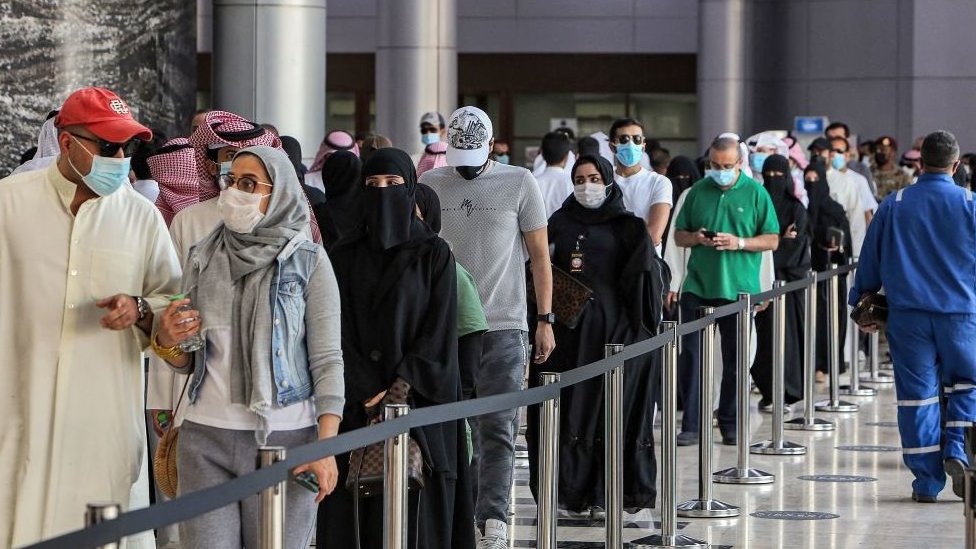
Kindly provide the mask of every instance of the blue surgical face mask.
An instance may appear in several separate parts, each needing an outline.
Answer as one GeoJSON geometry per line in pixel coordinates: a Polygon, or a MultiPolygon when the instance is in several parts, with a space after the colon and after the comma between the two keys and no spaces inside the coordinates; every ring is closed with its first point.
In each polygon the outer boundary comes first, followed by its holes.
{"type": "Polygon", "coordinates": [[[761,174],[764,163],[768,159],[769,155],[768,153],[760,152],[754,152],[751,157],[751,166],[754,172],[761,174]]]}
{"type": "Polygon", "coordinates": [[[633,143],[627,143],[625,144],[618,144],[615,157],[622,166],[629,168],[637,165],[640,161],[643,155],[642,149],[637,145],[633,143]]]}
{"type": "Polygon", "coordinates": [[[228,174],[230,170],[232,165],[232,161],[220,162],[219,176],[223,176],[228,174]]]}
{"type": "Polygon", "coordinates": [[[435,132],[429,133],[421,133],[421,139],[422,143],[426,146],[428,146],[438,142],[440,138],[439,134],[435,132]]]}
{"type": "MultiPolygon", "coordinates": [[[[129,157],[119,158],[97,156],[82,147],[92,158],[91,169],[87,175],[82,175],[71,161],[70,157],[67,157],[68,162],[77,175],[81,177],[86,186],[99,196],[104,197],[111,195],[128,181],[131,160],[129,157]]],[[[77,139],[72,136],[75,141],[81,146],[77,139]]]]}
{"type": "Polygon", "coordinates": [[[845,156],[840,154],[835,154],[831,160],[832,167],[836,170],[840,170],[847,165],[847,162],[845,156]]]}
{"type": "Polygon", "coordinates": [[[723,187],[727,187],[733,184],[736,178],[735,169],[721,170],[716,170],[710,169],[706,171],[706,176],[711,178],[716,185],[723,187]]]}
{"type": "Polygon", "coordinates": [[[499,163],[504,164],[509,164],[510,160],[510,156],[507,154],[501,154],[496,156],[495,160],[499,163]]]}

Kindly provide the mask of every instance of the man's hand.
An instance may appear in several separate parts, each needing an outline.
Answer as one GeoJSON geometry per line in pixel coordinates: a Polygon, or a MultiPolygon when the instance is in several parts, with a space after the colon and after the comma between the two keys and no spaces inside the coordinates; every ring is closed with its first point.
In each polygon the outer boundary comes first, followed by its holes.
{"type": "Polygon", "coordinates": [[[535,355],[533,358],[533,363],[540,364],[546,362],[555,347],[555,341],[552,326],[546,322],[539,322],[537,326],[535,338],[535,355]]]}
{"type": "Polygon", "coordinates": [[[139,313],[137,304],[134,297],[123,294],[117,294],[117,295],[96,301],[96,306],[100,308],[108,309],[108,312],[100,321],[102,327],[107,329],[119,331],[129,329],[139,320],[139,313]]]}
{"type": "Polygon", "coordinates": [[[665,297],[663,305],[666,311],[670,311],[673,306],[677,303],[678,299],[678,292],[669,292],[665,297]]]}
{"type": "Polygon", "coordinates": [[[724,251],[730,251],[739,250],[739,241],[742,240],[738,236],[726,233],[717,233],[715,237],[712,241],[717,250],[724,251]]]}
{"type": "Polygon", "coordinates": [[[796,223],[789,225],[782,236],[782,238],[787,239],[796,239],[798,235],[795,224],[796,223]]]}
{"type": "Polygon", "coordinates": [[[174,418],[171,410],[166,410],[150,409],[149,413],[152,419],[152,426],[155,433],[161,438],[165,432],[172,424],[175,418],[174,418]],[[167,421],[165,425],[161,423],[159,418],[160,414],[165,414],[167,421]]]}
{"type": "Polygon", "coordinates": [[[877,324],[868,324],[870,325],[858,326],[861,331],[869,334],[878,333],[879,329],[877,324]]]}
{"type": "Polygon", "coordinates": [[[325,498],[333,492],[337,485],[338,475],[336,461],[334,455],[326,458],[319,460],[300,466],[292,471],[295,475],[308,471],[314,474],[319,485],[319,491],[315,501],[317,504],[322,502],[325,498]]]}

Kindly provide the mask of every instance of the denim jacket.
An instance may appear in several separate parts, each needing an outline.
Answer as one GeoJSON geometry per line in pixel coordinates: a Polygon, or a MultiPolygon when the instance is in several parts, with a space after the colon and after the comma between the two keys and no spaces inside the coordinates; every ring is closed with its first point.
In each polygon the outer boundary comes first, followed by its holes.
{"type": "MultiPolygon", "coordinates": [[[[305,290],[312,272],[316,265],[318,253],[325,253],[319,246],[300,234],[290,241],[277,257],[277,271],[269,295],[272,306],[272,363],[275,386],[275,406],[284,407],[311,398],[313,389],[310,373],[306,334],[305,314],[306,302],[305,290]]],[[[188,389],[189,403],[195,403],[206,375],[206,368],[194,368],[188,389]]],[[[207,346],[204,333],[204,347],[197,352],[206,358],[207,346]]],[[[192,268],[201,269],[199,261],[194,260],[192,268]]]]}

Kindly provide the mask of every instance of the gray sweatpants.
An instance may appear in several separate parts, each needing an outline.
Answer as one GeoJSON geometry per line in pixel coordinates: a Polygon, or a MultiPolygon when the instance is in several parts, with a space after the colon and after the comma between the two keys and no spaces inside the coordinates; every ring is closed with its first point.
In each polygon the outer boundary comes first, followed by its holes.
{"type": "MultiPolygon", "coordinates": [[[[221,484],[256,470],[257,447],[253,431],[221,429],[186,421],[182,424],[179,436],[177,460],[180,495],[221,484]]],[[[257,549],[258,495],[200,516],[180,524],[180,540],[182,549],[257,549]]],[[[288,482],[286,490],[285,549],[308,549],[310,542],[317,508],[314,502],[315,494],[292,482],[288,482]]],[[[270,433],[268,445],[295,447],[314,441],[317,437],[317,428],[311,427],[304,429],[270,433]]]]}

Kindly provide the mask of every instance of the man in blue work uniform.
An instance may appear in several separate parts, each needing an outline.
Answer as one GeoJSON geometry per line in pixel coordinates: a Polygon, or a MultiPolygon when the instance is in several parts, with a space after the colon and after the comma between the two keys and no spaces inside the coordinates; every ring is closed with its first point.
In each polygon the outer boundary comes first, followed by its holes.
{"type": "Polygon", "coordinates": [[[956,186],[951,175],[959,165],[959,147],[952,133],[939,131],[926,136],[921,150],[923,173],[915,184],[893,193],[884,200],[866,234],[854,286],[848,298],[852,305],[865,294],[884,288],[889,308],[887,334],[895,373],[899,425],[904,461],[914,474],[913,501],[932,503],[945,485],[946,473],[952,478],[954,494],[964,496],[963,469],[967,464],[963,428],[976,419],[976,353],[972,347],[976,341],[976,208],[972,191],[956,186]],[[939,446],[942,435],[939,399],[940,382],[945,388],[947,400],[944,447],[939,446]]]}

